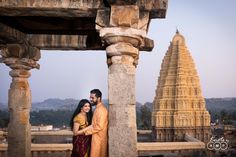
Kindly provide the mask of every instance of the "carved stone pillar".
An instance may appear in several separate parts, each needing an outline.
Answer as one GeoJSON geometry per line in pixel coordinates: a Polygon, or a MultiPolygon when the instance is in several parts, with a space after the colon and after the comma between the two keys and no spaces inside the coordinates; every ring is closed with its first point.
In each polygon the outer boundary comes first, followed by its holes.
{"type": "Polygon", "coordinates": [[[106,48],[107,56],[107,62],[109,67],[108,82],[108,88],[109,110],[109,157],[115,157],[117,156],[124,157],[126,156],[133,157],[137,156],[137,150],[136,146],[137,140],[136,115],[136,111],[135,86],[136,62],[139,54],[139,50],[132,45],[137,45],[140,41],[138,37],[136,38],[131,38],[131,36],[127,36],[117,35],[119,28],[112,28],[108,30],[101,30],[101,32],[106,31],[109,32],[105,33],[103,38],[106,42],[111,44],[106,48]],[[112,32],[117,32],[117,34],[109,34],[112,32]]]}
{"type": "Polygon", "coordinates": [[[17,157],[15,156],[30,157],[31,155],[31,126],[29,122],[30,115],[31,101],[31,94],[28,79],[30,76],[29,70],[33,68],[39,68],[39,66],[36,62],[40,57],[40,53],[38,49],[31,47],[23,45],[15,44],[10,44],[5,47],[1,52],[2,57],[4,63],[12,69],[9,74],[12,78],[12,82],[10,86],[8,100],[8,104],[10,116],[10,121],[8,127],[8,157],[17,157]]]}
{"type": "Polygon", "coordinates": [[[152,41],[146,38],[146,33],[149,21],[149,12],[144,11],[140,12],[140,8],[136,5],[129,5],[134,3],[130,3],[126,1],[113,1],[109,1],[111,6],[110,10],[99,10],[96,19],[96,28],[99,32],[102,41],[106,47],[107,57],[107,63],[109,68],[108,75],[108,88],[109,110],[109,157],[134,157],[138,156],[137,149],[137,138],[136,115],[135,81],[136,67],[138,63],[139,53],[139,49],[148,45],[153,45],[152,41]]]}

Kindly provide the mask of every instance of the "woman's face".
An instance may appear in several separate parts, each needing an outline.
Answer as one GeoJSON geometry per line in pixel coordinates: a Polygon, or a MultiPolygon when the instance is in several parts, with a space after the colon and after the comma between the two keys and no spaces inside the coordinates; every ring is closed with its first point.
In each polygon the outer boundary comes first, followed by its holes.
{"type": "Polygon", "coordinates": [[[82,107],[82,110],[83,112],[88,113],[90,110],[90,105],[91,104],[87,103],[82,107]]]}

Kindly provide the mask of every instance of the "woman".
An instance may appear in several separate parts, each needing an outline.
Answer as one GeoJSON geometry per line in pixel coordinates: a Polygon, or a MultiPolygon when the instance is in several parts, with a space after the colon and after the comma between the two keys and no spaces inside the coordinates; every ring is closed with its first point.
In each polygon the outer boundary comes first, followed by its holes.
{"type": "Polygon", "coordinates": [[[73,148],[72,152],[71,157],[89,157],[90,148],[91,142],[91,136],[90,136],[80,135],[82,134],[78,131],[80,130],[87,127],[87,126],[91,125],[92,117],[92,107],[90,103],[87,99],[82,99],[79,103],[71,119],[70,125],[73,132],[73,148]]]}

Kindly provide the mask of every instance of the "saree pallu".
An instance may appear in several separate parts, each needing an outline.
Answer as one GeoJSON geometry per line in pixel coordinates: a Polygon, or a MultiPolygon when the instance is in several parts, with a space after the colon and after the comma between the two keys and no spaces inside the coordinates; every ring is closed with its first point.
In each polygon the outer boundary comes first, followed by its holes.
{"type": "Polygon", "coordinates": [[[77,136],[73,136],[73,142],[72,140],[73,146],[71,157],[89,157],[90,150],[91,140],[91,136],[79,135],[77,136]]]}

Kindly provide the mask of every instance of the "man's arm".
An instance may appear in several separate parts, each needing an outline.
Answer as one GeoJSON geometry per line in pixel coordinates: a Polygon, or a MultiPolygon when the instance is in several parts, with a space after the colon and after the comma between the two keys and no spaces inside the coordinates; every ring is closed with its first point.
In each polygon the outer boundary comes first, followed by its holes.
{"type": "Polygon", "coordinates": [[[91,125],[86,128],[81,131],[83,131],[85,135],[90,135],[94,134],[98,132],[104,128],[107,121],[107,113],[105,111],[101,110],[100,111],[99,110],[95,116],[94,114],[95,118],[94,116],[95,119],[92,124],[93,125],[91,125]]]}

